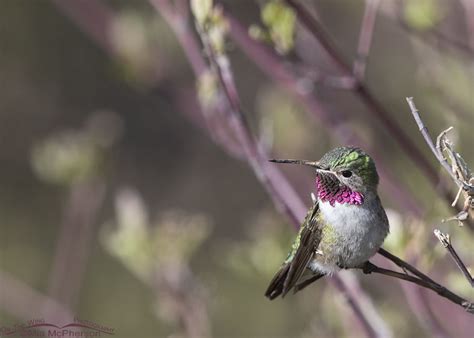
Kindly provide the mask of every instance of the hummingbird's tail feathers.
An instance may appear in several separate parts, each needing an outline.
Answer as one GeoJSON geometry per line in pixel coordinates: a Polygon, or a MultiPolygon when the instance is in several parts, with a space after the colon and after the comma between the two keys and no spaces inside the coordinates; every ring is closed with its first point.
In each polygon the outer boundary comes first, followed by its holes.
{"type": "Polygon", "coordinates": [[[283,293],[285,280],[286,280],[288,273],[290,269],[290,264],[286,262],[275,275],[271,281],[265,293],[265,296],[271,300],[275,299],[283,293]]]}
{"type": "Polygon", "coordinates": [[[315,203],[308,212],[298,235],[293,245],[290,255],[285,264],[281,267],[272,280],[265,294],[270,299],[274,299],[280,295],[283,297],[298,283],[309,263],[313,258],[318,248],[322,234],[322,228],[317,220],[318,204],[315,203]]]}
{"type": "Polygon", "coordinates": [[[293,292],[296,293],[302,290],[314,282],[325,276],[325,274],[317,274],[313,276],[300,283],[296,284],[293,289],[293,292]]]}

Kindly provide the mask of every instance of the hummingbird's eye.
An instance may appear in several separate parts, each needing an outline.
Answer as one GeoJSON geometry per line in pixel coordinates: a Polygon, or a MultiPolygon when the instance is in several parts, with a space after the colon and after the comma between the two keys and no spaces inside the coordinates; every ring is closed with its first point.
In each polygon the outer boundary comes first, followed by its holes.
{"type": "Polygon", "coordinates": [[[345,170],[341,172],[341,173],[343,177],[348,178],[352,176],[352,171],[348,170],[345,170]]]}

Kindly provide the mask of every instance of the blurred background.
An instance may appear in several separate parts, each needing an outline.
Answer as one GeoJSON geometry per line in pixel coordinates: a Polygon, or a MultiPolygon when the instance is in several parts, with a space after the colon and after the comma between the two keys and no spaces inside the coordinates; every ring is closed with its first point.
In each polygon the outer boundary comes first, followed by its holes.
{"type": "MultiPolygon", "coordinates": [[[[193,43],[175,36],[186,29],[174,14],[181,12],[199,52],[203,51],[185,1],[67,0],[2,0],[0,15],[0,216],[0,327],[39,318],[62,326],[73,316],[114,328],[116,337],[342,337],[364,336],[342,293],[324,279],[299,294],[270,302],[263,294],[271,277],[280,265],[296,232],[286,215],[279,213],[240,151],[230,129],[209,114],[216,85],[212,78],[196,77],[184,47],[193,43]]],[[[342,60],[352,67],[353,60],[365,60],[358,37],[370,5],[376,16],[371,40],[366,67],[354,80],[301,23],[284,1],[218,1],[226,9],[215,13],[223,22],[231,16],[258,46],[266,48],[293,78],[280,81],[267,71],[250,47],[238,43],[233,25],[221,24],[223,54],[228,55],[241,103],[252,132],[270,157],[317,159],[330,149],[349,142],[363,147],[376,158],[381,178],[380,194],[391,220],[391,232],[384,247],[409,261],[449,288],[472,301],[474,292],[432,233],[434,228],[450,233],[454,246],[469,268],[474,265],[472,226],[459,227],[457,221],[441,223],[458,212],[449,206],[457,190],[427,148],[412,118],[404,97],[413,96],[433,137],[451,125],[455,129],[448,135],[467,163],[474,163],[472,124],[474,120],[474,6],[470,0],[353,1],[343,0],[298,1],[318,19],[342,60]],[[409,153],[413,145],[427,161],[409,153]],[[397,135],[400,130],[407,136],[408,147],[397,135]],[[375,109],[365,91],[377,101],[375,109]],[[390,120],[378,118],[381,110],[390,120]],[[401,128],[390,131],[391,123],[401,128]]],[[[342,272],[356,294],[366,295],[373,320],[386,336],[469,337],[474,327],[474,321],[462,309],[432,293],[383,276],[355,273],[342,272]]],[[[310,169],[284,166],[280,168],[308,207],[314,187],[310,169]]],[[[208,1],[195,1],[204,10],[208,1]]],[[[199,56],[193,55],[199,70],[199,56]]],[[[374,261],[388,264],[378,256],[374,261]]]]}

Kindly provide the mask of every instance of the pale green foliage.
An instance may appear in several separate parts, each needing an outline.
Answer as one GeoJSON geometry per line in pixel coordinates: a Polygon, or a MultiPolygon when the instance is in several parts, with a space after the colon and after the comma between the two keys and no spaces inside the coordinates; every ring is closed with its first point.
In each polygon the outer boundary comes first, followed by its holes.
{"type": "Polygon", "coordinates": [[[197,29],[205,33],[202,37],[207,39],[207,42],[217,56],[225,52],[225,40],[228,29],[228,25],[220,9],[216,7],[213,7],[211,0],[194,0],[191,2],[192,12],[194,16],[197,29]]]}
{"type": "MultiPolygon", "coordinates": [[[[208,53],[212,53],[219,62],[226,62],[225,47],[226,37],[228,30],[228,24],[219,8],[212,7],[212,1],[202,0],[195,0],[191,2],[193,15],[194,15],[196,27],[200,34],[208,53]]],[[[197,84],[198,98],[201,105],[205,108],[203,112],[209,111],[208,107],[214,107],[217,103],[218,85],[217,76],[213,70],[209,68],[210,69],[199,76],[197,84]]]]}
{"type": "Polygon", "coordinates": [[[251,24],[249,27],[248,32],[251,37],[256,40],[264,42],[270,44],[273,42],[271,37],[267,30],[266,30],[255,24],[251,24]]]}
{"type": "Polygon", "coordinates": [[[31,161],[33,169],[38,177],[43,180],[50,183],[68,185],[84,181],[92,178],[100,174],[105,155],[105,151],[114,144],[120,136],[122,129],[122,122],[118,116],[110,112],[99,112],[94,114],[87,120],[86,125],[83,129],[66,131],[56,134],[37,144],[33,147],[31,155],[31,161]]]}
{"type": "Polygon", "coordinates": [[[413,27],[421,30],[425,30],[433,28],[441,19],[443,15],[441,9],[437,0],[410,0],[405,2],[404,11],[404,16],[407,22],[413,27]]]}
{"type": "Polygon", "coordinates": [[[406,230],[403,226],[404,219],[402,217],[399,213],[391,209],[386,209],[386,213],[389,220],[390,228],[390,232],[384,242],[383,247],[396,254],[404,251],[408,239],[406,230]]]}
{"type": "Polygon", "coordinates": [[[160,219],[154,224],[150,223],[146,208],[140,196],[132,190],[124,190],[118,196],[116,202],[116,219],[114,228],[110,223],[102,233],[102,242],[109,253],[119,259],[128,269],[145,283],[150,283],[154,273],[167,266],[172,265],[179,267],[187,264],[194,253],[209,235],[210,231],[210,222],[202,215],[189,215],[179,211],[169,211],[161,215],[160,219]]]}
{"type": "Polygon", "coordinates": [[[191,9],[194,16],[197,22],[200,26],[204,26],[205,23],[208,18],[211,14],[212,9],[213,5],[213,1],[211,0],[191,0],[191,9]]]}
{"type": "Polygon", "coordinates": [[[114,15],[111,26],[110,33],[110,39],[117,54],[121,59],[120,68],[123,72],[124,78],[138,85],[137,81],[147,83],[153,80],[153,74],[156,74],[157,56],[156,50],[153,48],[158,34],[161,34],[160,41],[163,42],[163,34],[164,27],[157,27],[157,23],[148,19],[138,12],[128,10],[124,10],[114,15]]]}
{"type": "Polygon", "coordinates": [[[276,48],[280,53],[285,54],[289,52],[293,47],[294,43],[296,16],[293,10],[279,0],[272,0],[265,4],[261,11],[261,17],[268,30],[271,38],[274,43],[276,48]]]}
{"type": "Polygon", "coordinates": [[[66,185],[80,181],[86,180],[97,173],[101,159],[100,149],[97,146],[91,139],[79,132],[70,131],[61,133],[50,138],[37,145],[33,149],[31,159],[33,168],[38,177],[50,183],[61,184],[66,185]]]}

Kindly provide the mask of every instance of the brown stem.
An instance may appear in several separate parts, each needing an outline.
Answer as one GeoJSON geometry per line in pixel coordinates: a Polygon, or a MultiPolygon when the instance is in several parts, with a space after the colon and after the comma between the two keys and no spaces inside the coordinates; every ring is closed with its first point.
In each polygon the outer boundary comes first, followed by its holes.
{"type": "Polygon", "coordinates": [[[434,282],[431,278],[424,274],[414,267],[400,258],[394,255],[382,248],[381,247],[378,251],[379,254],[390,260],[398,266],[404,270],[410,272],[419,278],[429,280],[429,281],[434,283],[434,282]]]}
{"type": "Polygon", "coordinates": [[[83,278],[90,249],[90,244],[93,237],[93,228],[97,213],[102,205],[105,194],[105,187],[102,181],[95,180],[91,180],[82,184],[78,184],[71,187],[70,195],[64,213],[60,232],[57,241],[57,245],[52,270],[50,274],[49,291],[49,295],[74,310],[77,301],[81,283],[83,278]]]}
{"type": "Polygon", "coordinates": [[[378,8],[380,4],[380,0],[366,0],[364,15],[362,21],[357,51],[357,58],[354,63],[353,69],[353,73],[356,78],[361,81],[365,78],[366,68],[370,50],[372,44],[376,18],[378,8]]]}
{"type": "Polygon", "coordinates": [[[435,235],[441,243],[448,251],[456,264],[461,271],[464,276],[473,288],[474,286],[474,279],[459,256],[456,251],[452,245],[450,240],[450,236],[447,234],[442,233],[440,230],[436,229],[435,228],[434,233],[435,235]]]}
{"type": "Polygon", "coordinates": [[[474,303],[471,302],[455,294],[443,286],[433,280],[405,261],[381,248],[378,252],[406,271],[407,270],[416,276],[413,276],[406,273],[401,273],[391,270],[381,268],[369,262],[366,263],[361,269],[367,274],[374,272],[400,279],[405,280],[431,290],[454,303],[461,306],[468,312],[474,314],[474,303]]]}
{"type": "Polygon", "coordinates": [[[442,286],[438,284],[406,274],[397,272],[392,270],[381,268],[369,262],[367,262],[362,271],[367,274],[373,273],[377,273],[400,279],[416,284],[425,288],[430,289],[435,292],[442,297],[443,297],[458,305],[462,306],[466,311],[470,313],[474,313],[474,304],[459,296],[442,286]]]}

